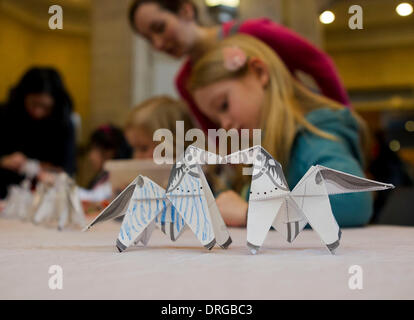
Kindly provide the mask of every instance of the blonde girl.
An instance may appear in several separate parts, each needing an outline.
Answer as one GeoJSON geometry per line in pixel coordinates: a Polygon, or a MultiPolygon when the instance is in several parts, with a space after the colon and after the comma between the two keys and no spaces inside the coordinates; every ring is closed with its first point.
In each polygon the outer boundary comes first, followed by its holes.
{"type": "MultiPolygon", "coordinates": [[[[361,149],[366,142],[366,129],[362,120],[355,114],[343,106],[329,99],[313,93],[293,78],[277,54],[261,41],[246,35],[237,35],[226,39],[205,54],[195,65],[188,86],[201,111],[213,122],[225,129],[262,129],[262,144],[283,166],[289,184],[292,189],[311,165],[319,164],[363,177],[363,157],[361,149]]],[[[372,214],[372,202],[371,195],[366,193],[358,193],[331,197],[331,203],[334,214],[341,227],[366,225],[372,214]]],[[[226,222],[234,226],[244,226],[246,221],[247,201],[233,192],[227,192],[220,195],[217,202],[226,222]]]]}

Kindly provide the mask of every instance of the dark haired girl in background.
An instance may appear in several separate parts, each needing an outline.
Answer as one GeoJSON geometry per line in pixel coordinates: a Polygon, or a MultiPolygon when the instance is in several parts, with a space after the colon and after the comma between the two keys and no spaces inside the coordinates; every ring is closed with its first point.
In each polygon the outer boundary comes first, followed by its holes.
{"type": "Polygon", "coordinates": [[[129,159],[132,155],[132,150],[125,138],[122,130],[112,125],[102,125],[91,134],[89,145],[89,153],[88,157],[96,174],[95,176],[88,185],[88,189],[92,189],[105,182],[108,180],[108,174],[104,169],[105,162],[112,159],[129,159]]]}
{"type": "Polygon", "coordinates": [[[105,162],[112,159],[129,159],[132,154],[132,150],[125,138],[122,130],[112,125],[102,125],[90,135],[88,158],[94,172],[94,177],[89,183],[86,189],[80,188],[79,195],[81,200],[82,200],[88,209],[85,211],[100,211],[102,208],[90,204],[86,205],[86,203],[91,203],[96,204],[106,200],[110,200],[112,196],[112,187],[109,181],[109,173],[104,168],[105,162]]]}
{"type": "Polygon", "coordinates": [[[63,170],[72,175],[75,171],[75,134],[73,124],[71,120],[72,106],[72,101],[65,88],[59,73],[54,68],[40,68],[36,67],[27,71],[17,85],[10,92],[8,101],[0,107],[0,198],[5,198],[7,191],[7,187],[12,184],[18,184],[23,178],[21,170],[28,159],[36,159],[41,163],[41,167],[45,167],[57,170],[63,170]]]}

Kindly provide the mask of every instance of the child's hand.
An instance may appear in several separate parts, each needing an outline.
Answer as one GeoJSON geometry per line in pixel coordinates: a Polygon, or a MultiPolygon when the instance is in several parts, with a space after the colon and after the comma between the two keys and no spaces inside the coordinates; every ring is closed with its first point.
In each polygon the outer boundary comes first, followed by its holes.
{"type": "Polygon", "coordinates": [[[18,172],[24,165],[25,164],[27,159],[25,155],[19,152],[15,152],[0,159],[0,166],[4,168],[9,170],[18,172]]]}
{"type": "Polygon", "coordinates": [[[225,191],[218,196],[216,200],[217,205],[219,210],[222,215],[223,219],[227,226],[232,227],[245,227],[247,218],[248,203],[234,191],[225,191]]]}
{"type": "Polygon", "coordinates": [[[55,183],[57,175],[55,173],[44,170],[42,168],[37,176],[37,177],[40,182],[50,185],[52,185],[55,183]]]}

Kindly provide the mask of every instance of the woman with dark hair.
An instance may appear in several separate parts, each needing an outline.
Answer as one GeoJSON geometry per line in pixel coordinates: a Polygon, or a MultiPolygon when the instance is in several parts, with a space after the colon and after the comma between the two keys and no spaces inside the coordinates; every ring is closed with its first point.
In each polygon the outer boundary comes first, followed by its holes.
{"type": "Polygon", "coordinates": [[[162,51],[177,58],[185,56],[189,57],[178,74],[176,80],[176,85],[180,94],[187,102],[193,114],[203,129],[214,128],[218,126],[207,119],[201,112],[187,89],[187,83],[191,74],[193,63],[219,40],[235,33],[243,33],[254,37],[264,42],[269,46],[279,55],[290,71],[294,76],[299,71],[311,76],[317,84],[322,94],[344,105],[350,105],[347,94],[339,78],[332,61],[328,55],[294,32],[268,19],[251,19],[239,23],[234,21],[227,22],[218,27],[202,27],[197,20],[197,8],[191,0],[134,0],[129,10],[129,21],[134,31],[148,40],[156,50],[162,51]]]}
{"type": "Polygon", "coordinates": [[[63,170],[70,174],[75,173],[75,138],[74,127],[71,119],[72,107],[72,101],[65,88],[59,73],[54,68],[39,68],[35,67],[27,71],[17,85],[10,91],[9,98],[5,105],[0,106],[0,198],[5,197],[8,185],[19,183],[24,177],[22,170],[28,159],[34,159],[39,161],[41,166],[57,170],[63,170]]]}

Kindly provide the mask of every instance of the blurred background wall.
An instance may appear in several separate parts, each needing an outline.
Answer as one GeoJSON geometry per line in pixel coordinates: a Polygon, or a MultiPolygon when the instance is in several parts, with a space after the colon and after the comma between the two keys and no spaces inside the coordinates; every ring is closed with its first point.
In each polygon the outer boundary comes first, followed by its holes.
{"type": "Polygon", "coordinates": [[[91,63],[90,1],[64,1],[72,4],[64,9],[64,30],[50,30],[48,26],[49,17],[48,10],[50,5],[59,3],[59,1],[37,0],[0,0],[0,102],[5,101],[11,87],[15,85],[26,70],[30,67],[36,65],[47,65],[56,67],[61,73],[74,101],[75,109],[80,115],[82,119],[88,119],[90,112],[91,63]]]}

